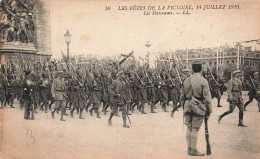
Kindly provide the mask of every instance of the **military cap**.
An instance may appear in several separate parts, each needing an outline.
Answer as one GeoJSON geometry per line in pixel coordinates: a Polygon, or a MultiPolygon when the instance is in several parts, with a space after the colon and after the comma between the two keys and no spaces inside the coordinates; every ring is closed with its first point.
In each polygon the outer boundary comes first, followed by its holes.
{"type": "Polygon", "coordinates": [[[238,69],[236,70],[235,71],[234,69],[233,74],[241,73],[242,72],[238,69]]]}

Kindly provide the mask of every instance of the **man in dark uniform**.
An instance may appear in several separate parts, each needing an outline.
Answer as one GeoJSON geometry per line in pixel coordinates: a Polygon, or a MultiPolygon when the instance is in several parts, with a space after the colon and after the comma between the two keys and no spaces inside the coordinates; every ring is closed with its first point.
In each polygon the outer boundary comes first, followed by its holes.
{"type": "Polygon", "coordinates": [[[254,98],[258,101],[258,108],[259,108],[258,112],[260,112],[260,108],[259,104],[260,100],[259,95],[257,93],[258,90],[259,92],[258,88],[260,84],[259,81],[258,72],[255,72],[253,78],[249,77],[252,79],[249,79],[249,91],[248,96],[249,94],[249,100],[245,103],[244,107],[244,111],[246,111],[246,107],[252,102],[254,98]]]}
{"type": "Polygon", "coordinates": [[[6,91],[7,87],[6,89],[7,83],[7,81],[2,73],[0,71],[0,95],[1,109],[4,109],[4,104],[6,100],[6,91]]]}
{"type": "Polygon", "coordinates": [[[85,87],[83,77],[83,71],[81,69],[77,69],[76,74],[76,76],[72,83],[72,88],[74,95],[73,104],[73,108],[70,113],[71,117],[73,117],[73,111],[79,109],[80,112],[79,119],[85,119],[82,116],[83,110],[86,104],[86,100],[85,87]]]}
{"type": "Polygon", "coordinates": [[[133,83],[135,86],[137,90],[137,100],[138,106],[137,104],[139,111],[143,114],[148,114],[144,111],[145,103],[147,103],[147,93],[146,84],[147,82],[145,76],[144,71],[140,68],[138,72],[139,73],[135,75],[137,76],[135,79],[133,83]]]}
{"type": "Polygon", "coordinates": [[[131,102],[133,98],[133,89],[132,91],[133,84],[131,79],[131,75],[132,77],[133,75],[130,71],[126,71],[125,74],[126,75],[124,79],[125,85],[125,96],[127,108],[127,114],[129,115],[133,115],[130,112],[131,106],[131,102]]]}
{"type": "Polygon", "coordinates": [[[220,104],[221,97],[221,93],[220,89],[221,85],[214,79],[212,78],[214,77],[210,77],[209,80],[210,89],[211,93],[212,99],[215,98],[217,98],[218,102],[217,108],[218,107],[222,107],[220,104]]]}
{"type": "Polygon", "coordinates": [[[169,101],[172,101],[173,104],[173,108],[176,108],[177,106],[178,101],[179,103],[180,93],[180,85],[181,85],[179,81],[176,77],[175,73],[172,69],[170,72],[169,79],[167,81],[168,90],[169,94],[169,101]]]}
{"type": "Polygon", "coordinates": [[[66,98],[66,93],[65,95],[66,90],[65,87],[66,87],[63,76],[63,71],[57,71],[57,77],[53,80],[51,88],[51,93],[53,98],[55,102],[55,106],[54,111],[51,112],[52,118],[54,118],[54,114],[60,107],[61,109],[61,116],[60,120],[63,121],[65,121],[63,117],[63,115],[65,115],[66,98]]]}
{"type": "Polygon", "coordinates": [[[49,77],[47,73],[43,73],[42,76],[42,78],[40,84],[40,91],[41,101],[43,104],[41,107],[42,111],[43,109],[43,107],[44,105],[45,113],[49,112],[46,110],[48,109],[49,95],[50,90],[51,92],[50,88],[50,84],[49,77]]]}
{"type": "Polygon", "coordinates": [[[163,70],[162,69],[160,76],[159,74],[158,83],[158,87],[157,91],[158,101],[162,102],[162,109],[165,111],[163,112],[168,112],[167,109],[168,93],[167,87],[167,83],[166,72],[163,70]]]}
{"type": "Polygon", "coordinates": [[[197,149],[196,145],[197,145],[198,132],[205,116],[205,114],[208,118],[211,112],[212,112],[211,103],[211,97],[209,87],[209,85],[206,79],[202,77],[201,72],[202,66],[201,62],[197,61],[195,61],[192,65],[193,74],[189,77],[187,77],[183,83],[183,91],[181,91],[181,95],[180,100],[181,105],[184,105],[184,113],[185,123],[187,127],[186,137],[188,148],[188,154],[192,156],[202,156],[205,154],[200,153],[197,149]]]}
{"type": "Polygon", "coordinates": [[[113,81],[113,83],[109,86],[108,90],[110,95],[111,95],[111,102],[113,105],[113,109],[108,120],[108,124],[111,125],[112,125],[112,118],[115,113],[116,113],[117,107],[120,107],[121,111],[122,111],[123,125],[124,128],[129,128],[129,127],[126,122],[126,113],[127,115],[126,104],[125,83],[124,81],[125,75],[123,71],[120,71],[118,74],[118,79],[113,81]]]}
{"type": "Polygon", "coordinates": [[[93,75],[93,77],[88,81],[90,81],[88,87],[90,88],[88,88],[91,94],[89,98],[90,101],[93,105],[93,107],[89,110],[92,117],[93,115],[92,111],[94,110],[97,114],[97,118],[100,118],[100,115],[99,108],[101,104],[102,88],[102,83],[98,70],[94,70],[93,75]]]}
{"type": "Polygon", "coordinates": [[[233,112],[236,106],[239,108],[239,121],[238,126],[244,127],[248,127],[247,126],[243,124],[243,115],[244,105],[242,97],[242,84],[240,80],[241,76],[241,74],[240,70],[237,70],[233,71],[233,77],[229,80],[227,90],[228,100],[230,107],[229,105],[229,110],[224,113],[218,117],[218,123],[220,123],[221,119],[225,116],[233,112]]]}
{"type": "Polygon", "coordinates": [[[31,119],[34,120],[34,116],[33,103],[32,99],[33,97],[32,93],[33,89],[32,90],[33,85],[35,85],[31,79],[30,75],[31,71],[29,70],[25,70],[25,78],[23,82],[23,97],[25,109],[24,115],[24,119],[29,119],[30,117],[30,111],[31,113],[31,119]]]}
{"type": "Polygon", "coordinates": [[[148,81],[147,86],[147,98],[150,103],[151,108],[150,113],[157,113],[154,110],[155,106],[156,96],[156,91],[155,84],[157,81],[157,79],[154,74],[152,70],[150,69],[147,70],[148,75],[147,76],[147,80],[145,81],[148,81]]]}
{"type": "Polygon", "coordinates": [[[14,100],[16,96],[16,84],[15,75],[11,73],[9,73],[7,77],[8,78],[7,81],[7,87],[6,96],[7,94],[6,98],[6,102],[8,103],[9,106],[10,104],[11,108],[16,108],[12,105],[14,104],[14,100]]]}
{"type": "Polygon", "coordinates": [[[102,112],[103,112],[105,116],[107,112],[107,108],[109,107],[110,103],[109,95],[108,90],[108,88],[112,82],[112,79],[108,77],[108,75],[106,71],[101,71],[102,88],[102,98],[103,108],[102,112]]]}

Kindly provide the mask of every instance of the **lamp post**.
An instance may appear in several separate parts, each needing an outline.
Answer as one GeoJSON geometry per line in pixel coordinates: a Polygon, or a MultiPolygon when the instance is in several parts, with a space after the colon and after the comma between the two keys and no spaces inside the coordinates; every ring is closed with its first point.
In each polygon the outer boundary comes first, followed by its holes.
{"type": "Polygon", "coordinates": [[[65,39],[65,41],[67,44],[67,62],[69,62],[69,45],[71,41],[70,36],[71,38],[71,35],[68,30],[67,31],[64,35],[65,39]]]}

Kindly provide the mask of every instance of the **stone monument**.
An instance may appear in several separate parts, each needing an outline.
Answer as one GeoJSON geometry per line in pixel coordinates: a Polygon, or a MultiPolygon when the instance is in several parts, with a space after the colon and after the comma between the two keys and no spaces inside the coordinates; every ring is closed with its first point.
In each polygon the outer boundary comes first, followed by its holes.
{"type": "Polygon", "coordinates": [[[12,63],[25,64],[29,62],[33,64],[37,62],[43,62],[51,57],[51,45],[50,22],[50,0],[0,0],[0,64],[8,64],[12,63]]]}

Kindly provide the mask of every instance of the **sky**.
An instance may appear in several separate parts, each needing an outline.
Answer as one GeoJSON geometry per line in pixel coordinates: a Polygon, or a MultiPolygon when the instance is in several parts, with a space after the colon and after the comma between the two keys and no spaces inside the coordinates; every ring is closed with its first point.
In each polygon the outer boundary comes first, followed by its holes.
{"type": "MultiPolygon", "coordinates": [[[[85,0],[50,0],[51,26],[51,44],[53,57],[61,57],[61,50],[66,53],[66,45],[64,37],[65,32],[69,30],[71,34],[70,55],[91,54],[102,56],[111,56],[129,53],[134,50],[134,54],[139,56],[144,56],[147,52],[146,44],[148,40],[151,45],[148,52],[154,53],[172,51],[179,49],[192,49],[200,47],[215,47],[227,44],[233,46],[236,42],[248,40],[260,39],[260,32],[259,28],[260,20],[260,1],[256,0],[248,1],[232,1],[212,0],[207,2],[202,0],[196,3],[188,0],[184,2],[175,0],[161,2],[153,1],[145,1],[137,0],[135,1],[125,0],[103,1],[99,0],[95,1],[85,0]],[[184,5],[188,4],[194,7],[199,4],[203,5],[208,4],[239,4],[240,9],[236,10],[207,10],[203,11],[193,9],[190,15],[143,15],[144,11],[128,10],[118,10],[118,6],[147,6],[152,5],[157,7],[160,6],[184,5]],[[110,11],[105,10],[106,6],[112,6],[110,11]]],[[[258,48],[259,45],[252,44],[253,46],[258,48]]],[[[249,44],[241,44],[245,46],[249,44]]]]}

